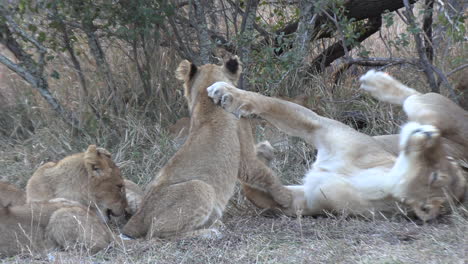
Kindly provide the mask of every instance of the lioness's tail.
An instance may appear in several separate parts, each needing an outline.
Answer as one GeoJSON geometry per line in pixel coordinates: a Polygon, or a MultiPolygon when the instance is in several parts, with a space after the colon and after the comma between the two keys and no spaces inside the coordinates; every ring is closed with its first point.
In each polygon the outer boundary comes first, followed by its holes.
{"type": "Polygon", "coordinates": [[[407,98],[412,95],[420,94],[419,92],[403,84],[389,75],[383,72],[377,72],[374,70],[370,70],[364,75],[359,79],[361,83],[361,88],[371,93],[371,95],[380,100],[386,102],[402,105],[407,98]]]}

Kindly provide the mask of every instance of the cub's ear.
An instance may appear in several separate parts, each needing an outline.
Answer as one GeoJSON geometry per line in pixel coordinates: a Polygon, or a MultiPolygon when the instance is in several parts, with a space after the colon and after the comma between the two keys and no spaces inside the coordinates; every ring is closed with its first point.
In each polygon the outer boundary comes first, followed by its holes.
{"type": "Polygon", "coordinates": [[[197,70],[197,66],[187,60],[183,60],[179,65],[175,73],[177,79],[181,80],[186,81],[190,80],[196,74],[197,70]]]}
{"type": "Polygon", "coordinates": [[[234,76],[235,78],[239,78],[240,75],[242,71],[242,65],[237,55],[233,57],[232,57],[225,62],[224,65],[224,70],[229,74],[234,76]]]}
{"type": "Polygon", "coordinates": [[[86,151],[84,155],[84,160],[86,165],[93,164],[97,164],[98,156],[98,151],[96,145],[89,145],[87,150],[86,151]]]}

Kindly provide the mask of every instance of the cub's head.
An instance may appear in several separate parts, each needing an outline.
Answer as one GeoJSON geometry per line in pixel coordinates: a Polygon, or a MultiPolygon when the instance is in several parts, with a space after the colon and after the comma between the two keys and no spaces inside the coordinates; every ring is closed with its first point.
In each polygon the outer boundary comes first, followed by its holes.
{"type": "Polygon", "coordinates": [[[84,161],[89,183],[89,198],[97,207],[99,213],[106,221],[109,220],[110,216],[120,216],[124,214],[127,203],[124,181],[121,175],[120,170],[111,159],[111,154],[106,150],[102,148],[98,148],[94,145],[90,145],[84,155],[84,161]]]}
{"type": "Polygon", "coordinates": [[[194,105],[197,101],[197,97],[202,94],[206,94],[206,88],[215,82],[222,81],[229,83],[235,86],[239,78],[242,71],[242,67],[237,55],[225,61],[222,65],[209,64],[198,66],[184,59],[179,65],[176,71],[176,75],[177,79],[184,81],[184,95],[188,103],[189,109],[192,111],[194,105]]]}
{"type": "Polygon", "coordinates": [[[423,125],[409,121],[403,128],[401,132],[400,151],[400,155],[404,155],[408,168],[410,168],[405,175],[406,186],[402,194],[403,202],[410,206],[421,220],[428,221],[437,217],[441,212],[444,206],[449,206],[449,201],[456,201],[462,199],[464,195],[466,183],[461,167],[455,162],[451,160],[447,156],[442,143],[440,132],[436,127],[429,125],[423,125]]]}

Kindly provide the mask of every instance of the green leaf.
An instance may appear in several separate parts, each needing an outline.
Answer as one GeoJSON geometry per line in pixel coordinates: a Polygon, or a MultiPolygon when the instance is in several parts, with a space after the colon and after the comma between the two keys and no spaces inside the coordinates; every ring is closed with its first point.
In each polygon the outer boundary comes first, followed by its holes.
{"type": "Polygon", "coordinates": [[[29,30],[34,33],[37,31],[37,26],[33,25],[34,24],[29,24],[28,27],[29,30]]]}
{"type": "Polygon", "coordinates": [[[39,31],[38,40],[40,42],[44,42],[46,39],[46,33],[42,31],[40,33],[39,31]]]}
{"type": "Polygon", "coordinates": [[[59,78],[60,80],[60,74],[56,71],[54,70],[50,75],[51,77],[58,80],[59,78]]]}

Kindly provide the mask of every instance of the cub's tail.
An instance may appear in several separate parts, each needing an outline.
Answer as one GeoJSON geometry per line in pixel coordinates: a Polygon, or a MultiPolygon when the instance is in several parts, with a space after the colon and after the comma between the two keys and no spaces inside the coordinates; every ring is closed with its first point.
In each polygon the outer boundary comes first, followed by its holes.
{"type": "Polygon", "coordinates": [[[361,89],[365,90],[371,93],[371,95],[378,99],[378,100],[395,104],[402,105],[405,100],[410,96],[420,94],[419,92],[403,84],[386,73],[373,70],[370,70],[364,75],[359,79],[361,83],[361,89]]]}

